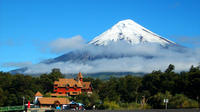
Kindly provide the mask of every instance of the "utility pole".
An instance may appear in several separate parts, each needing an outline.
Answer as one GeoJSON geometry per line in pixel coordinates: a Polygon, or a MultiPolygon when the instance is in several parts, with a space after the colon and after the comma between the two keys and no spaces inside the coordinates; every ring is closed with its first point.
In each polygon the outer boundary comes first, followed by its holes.
{"type": "Polygon", "coordinates": [[[24,108],[24,103],[25,97],[23,95],[22,99],[23,97],[23,106],[24,108]]]}
{"type": "Polygon", "coordinates": [[[199,103],[199,96],[197,96],[197,98],[198,108],[200,108],[199,103]]]}
{"type": "Polygon", "coordinates": [[[165,107],[166,111],[167,109],[167,107],[168,99],[164,99],[165,107]]]}

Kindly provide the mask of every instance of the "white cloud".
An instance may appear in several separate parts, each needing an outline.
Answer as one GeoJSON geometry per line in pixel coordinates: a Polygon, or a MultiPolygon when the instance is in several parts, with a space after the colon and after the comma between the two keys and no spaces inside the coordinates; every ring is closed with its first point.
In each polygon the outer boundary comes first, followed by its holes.
{"type": "Polygon", "coordinates": [[[79,48],[79,52],[83,52],[87,51],[92,57],[105,55],[108,57],[118,56],[118,58],[103,58],[91,61],[84,61],[84,63],[79,61],[75,62],[67,61],[69,62],[59,62],[50,64],[46,64],[42,63],[30,66],[26,72],[27,74],[32,73],[30,74],[37,73],[47,73],[51,71],[51,69],[56,68],[60,68],[62,73],[75,73],[82,72],[86,73],[107,72],[142,72],[146,73],[151,72],[154,70],[160,70],[164,71],[168,66],[170,64],[176,65],[175,66],[177,72],[184,71],[188,71],[192,64],[193,65],[195,66],[199,64],[200,60],[200,50],[198,49],[185,49],[185,51],[180,51],[174,50],[164,49],[157,45],[153,44],[144,44],[132,46],[126,44],[122,42],[114,44],[110,46],[104,47],[91,46],[86,46],[80,50],[79,48]]]}
{"type": "Polygon", "coordinates": [[[191,48],[191,46],[198,47],[200,46],[200,36],[174,36],[178,39],[176,40],[182,43],[182,44],[186,44],[190,45],[191,48]]]}
{"type": "Polygon", "coordinates": [[[2,64],[2,67],[26,67],[32,65],[32,63],[30,62],[10,62],[2,64]]]}
{"type": "Polygon", "coordinates": [[[67,38],[58,38],[58,39],[51,42],[50,43],[49,45],[51,49],[51,52],[56,53],[65,53],[72,50],[79,49],[83,47],[84,47],[85,43],[84,39],[80,36],[73,36],[75,37],[67,38]]]}

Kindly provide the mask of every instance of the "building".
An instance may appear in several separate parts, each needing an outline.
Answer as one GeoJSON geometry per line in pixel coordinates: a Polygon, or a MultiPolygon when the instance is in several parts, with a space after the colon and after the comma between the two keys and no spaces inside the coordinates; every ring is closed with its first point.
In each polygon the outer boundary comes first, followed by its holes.
{"type": "Polygon", "coordinates": [[[61,107],[65,106],[70,104],[70,102],[67,96],[71,96],[78,95],[84,92],[90,94],[88,93],[92,93],[92,89],[91,82],[85,82],[83,81],[83,77],[81,73],[79,73],[76,79],[67,79],[61,78],[57,81],[54,82],[54,93],[51,93],[51,97],[43,97],[43,96],[39,91],[35,94],[35,98],[34,103],[35,105],[40,107],[41,108],[54,108],[58,106],[61,107]]]}
{"type": "Polygon", "coordinates": [[[67,98],[60,98],[46,97],[41,97],[43,98],[38,98],[38,104],[40,108],[54,108],[58,106],[61,107],[63,107],[63,105],[69,105],[70,103],[69,99],[67,98]]]}
{"type": "Polygon", "coordinates": [[[69,95],[65,94],[52,93],[51,95],[50,93],[51,97],[67,97],[69,95]]]}
{"type": "Polygon", "coordinates": [[[34,104],[37,104],[38,102],[38,98],[42,98],[44,96],[38,91],[35,95],[34,104]]]}
{"type": "Polygon", "coordinates": [[[65,105],[69,105],[70,103],[69,99],[67,98],[62,98],[48,97],[43,97],[43,95],[38,91],[35,95],[35,97],[34,104],[40,107],[41,108],[54,108],[57,106],[63,107],[61,106],[65,105]]]}
{"type": "Polygon", "coordinates": [[[54,95],[59,94],[66,94],[68,96],[78,95],[82,93],[82,92],[91,93],[92,93],[92,89],[91,82],[85,82],[83,81],[83,77],[81,73],[79,71],[79,74],[78,74],[76,79],[67,79],[61,78],[57,81],[54,82],[54,91],[56,94],[54,95]]]}

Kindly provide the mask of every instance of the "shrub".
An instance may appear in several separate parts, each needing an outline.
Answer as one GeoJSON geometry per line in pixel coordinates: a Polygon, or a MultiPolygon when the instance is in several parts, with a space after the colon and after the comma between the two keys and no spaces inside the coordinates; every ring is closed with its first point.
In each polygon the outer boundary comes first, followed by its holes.
{"type": "Polygon", "coordinates": [[[169,102],[169,108],[198,108],[198,102],[194,100],[190,99],[184,95],[182,94],[177,94],[173,97],[172,98],[169,102]]]}
{"type": "Polygon", "coordinates": [[[120,106],[114,101],[104,101],[103,105],[104,109],[113,110],[119,110],[120,108],[120,106]]]}

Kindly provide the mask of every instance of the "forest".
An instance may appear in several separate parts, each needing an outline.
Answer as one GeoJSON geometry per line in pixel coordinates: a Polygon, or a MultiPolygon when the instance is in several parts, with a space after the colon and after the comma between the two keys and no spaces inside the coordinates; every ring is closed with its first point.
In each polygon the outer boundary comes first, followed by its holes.
{"type": "MultiPolygon", "coordinates": [[[[168,108],[198,108],[200,100],[200,66],[191,66],[190,70],[184,71],[179,73],[175,72],[175,66],[170,64],[165,71],[153,71],[143,76],[137,76],[129,75],[121,77],[111,77],[106,80],[98,79],[100,78],[85,77],[83,81],[91,81],[93,90],[93,95],[82,94],[74,97],[69,97],[70,100],[72,100],[83,103],[88,109],[95,105],[97,109],[144,109],[153,108],[158,109],[165,108],[164,99],[169,99],[168,108]]],[[[33,101],[35,92],[39,91],[47,96],[53,92],[53,82],[59,79],[66,77],[60,71],[56,71],[52,70],[52,72],[48,74],[42,74],[38,77],[29,75],[17,74],[13,75],[7,72],[0,72],[0,107],[7,106],[15,106],[23,104],[23,97],[25,97],[25,102],[29,101],[33,101]]]]}

